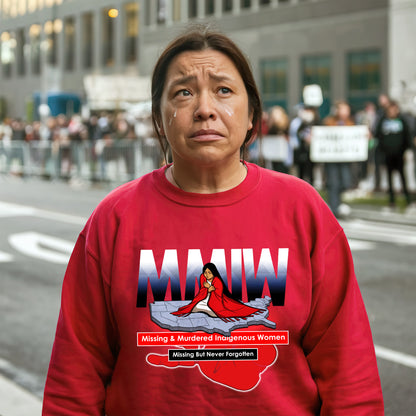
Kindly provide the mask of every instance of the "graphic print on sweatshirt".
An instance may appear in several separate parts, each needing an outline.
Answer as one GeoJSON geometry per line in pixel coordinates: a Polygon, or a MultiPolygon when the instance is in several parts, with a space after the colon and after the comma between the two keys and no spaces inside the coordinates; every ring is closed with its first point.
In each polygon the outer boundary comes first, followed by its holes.
{"type": "Polygon", "coordinates": [[[213,382],[238,391],[250,391],[260,383],[262,374],[276,362],[278,354],[277,345],[289,345],[289,335],[287,330],[277,330],[277,324],[269,319],[269,307],[274,306],[284,306],[288,257],[289,249],[278,249],[277,267],[274,266],[270,249],[262,249],[257,267],[254,266],[254,249],[234,249],[230,251],[231,277],[232,292],[228,290],[226,269],[226,251],[221,249],[213,250],[210,262],[203,264],[200,250],[188,250],[185,296],[182,300],[177,250],[165,250],[160,273],[157,269],[153,250],[141,250],[136,307],[149,307],[150,319],[163,330],[155,332],[137,332],[137,344],[138,348],[153,347],[168,347],[168,354],[149,353],[146,358],[148,364],[171,369],[197,367],[202,375],[213,382]],[[149,288],[152,292],[154,301],[147,305],[148,293],[149,288]],[[247,302],[242,302],[243,295],[247,298],[247,302]],[[256,330],[250,330],[250,326],[256,326],[256,330]],[[268,290],[270,295],[263,295],[268,290]],[[258,330],[262,325],[265,330],[258,330]],[[170,282],[170,294],[168,290],[170,282]]]}

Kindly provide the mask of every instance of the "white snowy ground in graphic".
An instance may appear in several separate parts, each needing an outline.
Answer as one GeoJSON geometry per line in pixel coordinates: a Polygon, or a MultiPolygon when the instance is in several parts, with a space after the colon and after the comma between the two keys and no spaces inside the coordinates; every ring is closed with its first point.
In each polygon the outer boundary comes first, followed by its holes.
{"type": "Polygon", "coordinates": [[[174,331],[183,331],[188,332],[203,331],[207,333],[219,333],[225,336],[230,336],[233,330],[241,328],[246,328],[252,325],[263,325],[270,328],[276,329],[276,323],[266,319],[269,315],[268,307],[271,302],[271,298],[267,296],[264,298],[258,298],[245,304],[263,311],[251,317],[244,319],[238,319],[234,318],[232,322],[225,322],[219,318],[213,318],[203,313],[191,313],[190,315],[181,317],[170,314],[177,311],[181,307],[190,303],[189,301],[159,301],[150,304],[150,312],[152,321],[159,325],[160,327],[174,331]]]}

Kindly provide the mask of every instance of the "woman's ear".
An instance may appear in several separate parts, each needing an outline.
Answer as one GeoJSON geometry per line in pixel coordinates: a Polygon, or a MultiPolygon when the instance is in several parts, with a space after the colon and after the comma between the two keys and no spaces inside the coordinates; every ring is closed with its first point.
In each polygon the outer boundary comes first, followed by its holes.
{"type": "Polygon", "coordinates": [[[253,123],[254,111],[251,109],[249,109],[248,120],[248,124],[247,131],[250,131],[253,127],[253,123]]]}

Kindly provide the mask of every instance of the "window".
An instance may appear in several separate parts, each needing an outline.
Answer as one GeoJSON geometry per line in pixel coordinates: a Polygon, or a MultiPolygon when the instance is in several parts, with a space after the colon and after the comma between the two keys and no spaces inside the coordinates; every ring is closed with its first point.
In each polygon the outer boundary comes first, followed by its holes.
{"type": "Polygon", "coordinates": [[[7,32],[3,32],[0,38],[1,44],[0,57],[2,69],[2,74],[4,78],[9,78],[12,74],[12,66],[15,58],[15,54],[16,40],[13,33],[7,32]]]}
{"type": "Polygon", "coordinates": [[[106,8],[102,10],[102,65],[109,67],[114,65],[114,18],[109,16],[109,10],[113,10],[110,8],[106,8]]]}
{"type": "Polygon", "coordinates": [[[18,13],[21,15],[25,15],[27,10],[27,1],[25,0],[18,0],[18,13]]]}
{"type": "Polygon", "coordinates": [[[44,30],[46,37],[46,63],[53,66],[57,64],[57,32],[55,26],[55,21],[49,20],[44,25],[44,30]]]}
{"type": "Polygon", "coordinates": [[[191,20],[191,18],[196,18],[197,16],[197,0],[188,0],[188,16],[191,20]]]}
{"type": "Polygon", "coordinates": [[[354,111],[355,110],[362,108],[365,102],[370,101],[376,102],[379,92],[382,88],[381,83],[381,54],[379,50],[367,50],[369,51],[352,52],[347,54],[347,81],[348,99],[354,111]]]}
{"type": "Polygon", "coordinates": [[[32,72],[35,76],[40,74],[41,66],[41,26],[37,24],[33,24],[29,29],[30,43],[30,56],[32,72]]]}
{"type": "Polygon", "coordinates": [[[284,58],[273,58],[269,59],[265,59],[260,62],[261,80],[261,92],[265,108],[269,108],[275,105],[279,105],[285,108],[287,107],[288,77],[288,61],[284,58]]]}
{"type": "Polygon", "coordinates": [[[205,15],[210,16],[208,15],[213,15],[215,11],[215,0],[206,0],[205,3],[205,15]]]}
{"type": "Polygon", "coordinates": [[[331,80],[331,57],[328,55],[319,55],[317,56],[308,56],[302,58],[302,87],[311,84],[318,84],[322,90],[324,100],[322,105],[320,108],[320,113],[321,117],[326,116],[330,111],[331,80]]]}
{"type": "Polygon", "coordinates": [[[17,29],[16,42],[16,52],[17,68],[17,72],[19,76],[24,76],[26,72],[25,53],[26,44],[25,39],[25,30],[23,29],[19,29],[18,31],[17,29]]]}
{"type": "Polygon", "coordinates": [[[82,56],[82,67],[85,69],[89,69],[93,67],[93,24],[94,22],[92,13],[87,13],[82,16],[82,43],[83,47],[82,56]]]}
{"type": "Polygon", "coordinates": [[[166,19],[166,0],[158,0],[157,5],[157,20],[158,24],[160,24],[165,23],[166,19]]]}
{"type": "Polygon", "coordinates": [[[260,6],[268,5],[270,4],[270,0],[260,0],[260,6]]]}
{"type": "Polygon", "coordinates": [[[75,20],[72,16],[65,19],[64,28],[64,33],[65,55],[64,68],[69,71],[74,70],[75,66],[75,20]]]}
{"type": "Polygon", "coordinates": [[[231,12],[233,9],[233,0],[223,0],[223,12],[231,12]]]}
{"type": "Polygon", "coordinates": [[[181,0],[173,0],[172,13],[172,17],[174,22],[175,21],[176,22],[181,20],[181,0]]]}
{"type": "Polygon", "coordinates": [[[240,5],[241,8],[243,9],[247,8],[251,8],[251,0],[241,0],[240,5]]]}
{"type": "Polygon", "coordinates": [[[139,7],[137,3],[129,3],[124,6],[126,19],[125,30],[124,37],[125,35],[125,63],[134,63],[137,59],[137,42],[139,30],[139,22],[138,7],[139,7]]]}
{"type": "Polygon", "coordinates": [[[37,7],[37,0],[28,0],[28,11],[32,13],[32,12],[36,11],[37,7]]]}

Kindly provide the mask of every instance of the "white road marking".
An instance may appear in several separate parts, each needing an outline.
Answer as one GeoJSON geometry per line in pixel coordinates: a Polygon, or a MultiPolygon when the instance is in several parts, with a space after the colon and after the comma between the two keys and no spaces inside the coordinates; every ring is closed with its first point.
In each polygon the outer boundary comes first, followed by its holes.
{"type": "Polygon", "coordinates": [[[26,415],[40,416],[42,409],[42,401],[37,397],[13,382],[4,377],[0,373],[0,415],[9,416],[28,416],[26,415]]]}
{"type": "Polygon", "coordinates": [[[374,250],[376,246],[377,245],[373,242],[364,241],[348,238],[348,241],[351,251],[374,250]]]}
{"type": "Polygon", "coordinates": [[[393,350],[377,345],[375,345],[376,356],[383,359],[390,361],[412,368],[416,368],[416,357],[411,355],[400,352],[393,350]]]}
{"type": "Polygon", "coordinates": [[[12,255],[4,252],[0,251],[0,263],[4,263],[13,261],[13,259],[14,259],[12,255]]]}
{"type": "Polygon", "coordinates": [[[84,217],[77,216],[39,209],[34,207],[15,204],[0,201],[0,217],[6,218],[4,217],[27,216],[34,216],[40,218],[59,221],[79,225],[84,225],[88,219],[84,217]]]}
{"type": "Polygon", "coordinates": [[[402,245],[416,245],[416,234],[415,227],[397,224],[391,224],[368,221],[369,220],[352,220],[350,221],[344,221],[340,222],[348,239],[356,239],[375,242],[381,242],[402,245]]]}
{"type": "Polygon", "coordinates": [[[8,239],[11,246],[16,250],[28,256],[44,260],[58,264],[67,264],[71,253],[74,247],[74,243],[54,237],[35,232],[24,232],[10,235],[8,239]]]}

